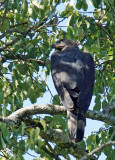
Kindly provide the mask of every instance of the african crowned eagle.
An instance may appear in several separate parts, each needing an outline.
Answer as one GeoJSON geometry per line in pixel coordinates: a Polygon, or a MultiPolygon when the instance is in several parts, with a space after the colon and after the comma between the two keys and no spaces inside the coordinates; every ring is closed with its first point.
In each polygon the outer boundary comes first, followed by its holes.
{"type": "Polygon", "coordinates": [[[84,131],[86,124],[86,119],[84,115],[88,109],[92,97],[94,85],[94,62],[92,57],[91,54],[80,51],[77,45],[73,40],[67,39],[62,39],[57,41],[56,42],[56,43],[52,45],[52,49],[53,48],[57,49],[57,52],[54,52],[51,57],[51,71],[54,84],[59,96],[62,103],[66,108],[67,110],[68,126],[68,130],[70,138],[73,142],[78,142],[82,140],[84,136],[84,131]]]}

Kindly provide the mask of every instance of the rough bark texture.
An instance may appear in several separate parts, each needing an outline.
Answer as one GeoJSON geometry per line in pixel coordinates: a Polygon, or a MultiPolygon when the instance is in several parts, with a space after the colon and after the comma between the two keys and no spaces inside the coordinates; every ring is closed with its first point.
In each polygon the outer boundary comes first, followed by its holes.
{"type": "MultiPolygon", "coordinates": [[[[21,118],[27,117],[31,115],[40,114],[49,114],[53,115],[60,114],[66,114],[66,110],[64,106],[61,106],[49,104],[45,104],[43,105],[34,105],[24,108],[22,108],[16,111],[7,117],[4,118],[0,117],[0,121],[8,123],[12,122],[16,122],[15,123],[21,118]]],[[[88,118],[102,121],[108,124],[108,125],[112,125],[115,126],[115,117],[112,116],[108,114],[103,113],[103,112],[88,110],[86,114],[86,118],[88,118]]],[[[115,103],[111,103],[113,104],[113,109],[115,104],[115,103]]]]}

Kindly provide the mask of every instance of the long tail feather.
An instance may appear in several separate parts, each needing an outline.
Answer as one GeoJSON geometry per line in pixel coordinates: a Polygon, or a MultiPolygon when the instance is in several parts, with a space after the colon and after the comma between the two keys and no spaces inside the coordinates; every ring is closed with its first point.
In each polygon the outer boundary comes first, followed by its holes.
{"type": "Polygon", "coordinates": [[[84,136],[84,132],[86,124],[86,120],[83,115],[80,111],[75,111],[75,110],[73,111],[67,111],[68,125],[68,130],[71,141],[75,143],[80,141],[82,140],[84,136]]]}

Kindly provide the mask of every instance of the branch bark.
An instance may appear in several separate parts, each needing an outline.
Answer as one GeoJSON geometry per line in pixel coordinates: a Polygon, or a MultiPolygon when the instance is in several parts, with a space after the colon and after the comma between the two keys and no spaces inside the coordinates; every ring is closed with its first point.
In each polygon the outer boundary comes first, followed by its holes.
{"type": "Polygon", "coordinates": [[[15,59],[20,60],[31,62],[34,61],[38,63],[39,65],[44,66],[45,64],[45,62],[39,59],[29,58],[28,57],[24,55],[21,55],[17,54],[19,55],[10,54],[6,54],[4,55],[0,58],[0,62],[6,62],[8,60],[17,60],[15,59]]]}
{"type": "Polygon", "coordinates": [[[102,150],[106,147],[108,146],[115,145],[115,141],[110,141],[106,143],[101,145],[101,146],[98,147],[93,150],[92,151],[81,158],[78,160],[89,160],[90,157],[97,152],[101,151],[102,150]]]}
{"type": "MultiPolygon", "coordinates": [[[[7,121],[9,122],[13,122],[15,123],[21,118],[27,117],[31,115],[40,114],[52,114],[50,115],[59,114],[64,114],[64,115],[66,114],[66,110],[64,106],[61,106],[49,104],[46,104],[42,105],[34,105],[24,108],[22,108],[16,111],[7,117],[3,118],[1,116],[0,121],[7,123],[7,121]]],[[[115,117],[111,116],[112,115],[101,113],[103,112],[88,110],[86,114],[86,118],[88,118],[102,121],[108,124],[108,125],[112,125],[115,126],[115,117]]],[[[114,102],[113,104],[115,104],[114,102]]]]}
{"type": "Polygon", "coordinates": [[[102,112],[105,114],[109,114],[114,108],[115,110],[115,101],[112,101],[111,104],[106,106],[102,112]]]}

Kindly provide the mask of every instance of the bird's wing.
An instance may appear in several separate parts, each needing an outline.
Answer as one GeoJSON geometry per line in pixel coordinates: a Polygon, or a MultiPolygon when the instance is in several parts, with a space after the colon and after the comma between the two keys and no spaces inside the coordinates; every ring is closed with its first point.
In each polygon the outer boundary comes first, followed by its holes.
{"type": "Polygon", "coordinates": [[[90,92],[91,96],[88,96],[90,91],[90,87],[94,88],[93,87],[93,78],[91,78],[91,76],[93,69],[93,60],[90,54],[85,54],[80,51],[80,50],[72,48],[65,51],[63,51],[59,53],[54,53],[51,57],[51,67],[54,84],[60,97],[62,102],[67,109],[72,109],[75,107],[74,104],[72,97],[77,98],[78,98],[78,106],[83,109],[83,108],[87,108],[83,110],[87,110],[88,107],[91,99],[90,97],[92,96],[92,91],[91,94],[90,92]],[[86,100],[83,98],[87,98],[87,103],[85,102],[80,102],[86,100]]]}

